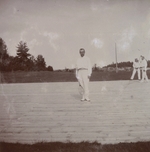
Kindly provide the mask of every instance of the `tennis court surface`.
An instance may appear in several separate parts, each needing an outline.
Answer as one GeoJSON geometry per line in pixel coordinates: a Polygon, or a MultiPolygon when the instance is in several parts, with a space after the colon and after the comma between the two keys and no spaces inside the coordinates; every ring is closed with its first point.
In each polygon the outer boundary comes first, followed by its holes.
{"type": "Polygon", "coordinates": [[[96,141],[103,144],[110,143],[129,142],[146,141],[150,141],[150,82],[145,82],[141,83],[136,80],[131,81],[108,81],[90,82],[90,96],[91,102],[80,102],[81,97],[78,91],[78,83],[76,82],[43,83],[0,84],[0,141],[25,143],[46,142],[51,142],[56,141],[65,142],[69,141],[76,142],[87,141],[92,142],[96,141]]]}

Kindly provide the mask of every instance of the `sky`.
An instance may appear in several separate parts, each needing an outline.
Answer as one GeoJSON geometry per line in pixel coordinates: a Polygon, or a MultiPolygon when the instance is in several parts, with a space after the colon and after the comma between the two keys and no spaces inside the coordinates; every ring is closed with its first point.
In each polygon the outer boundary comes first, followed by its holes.
{"type": "Polygon", "coordinates": [[[116,43],[117,61],[120,62],[131,61],[143,54],[147,60],[150,60],[150,0],[0,0],[0,36],[5,42],[7,46],[9,54],[15,56],[17,48],[16,48],[20,41],[26,42],[29,49],[29,53],[36,57],[40,54],[45,58],[46,66],[50,65],[55,69],[74,68],[74,67],[79,56],[79,49],[84,48],[86,52],[86,56],[90,58],[92,65],[96,64],[101,67],[116,61],[115,60],[115,45],[116,43]]]}

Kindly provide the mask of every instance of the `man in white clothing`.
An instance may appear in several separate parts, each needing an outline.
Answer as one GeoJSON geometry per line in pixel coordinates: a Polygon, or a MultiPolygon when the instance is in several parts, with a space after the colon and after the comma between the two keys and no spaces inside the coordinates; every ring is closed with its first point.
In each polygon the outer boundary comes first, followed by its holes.
{"type": "Polygon", "coordinates": [[[137,57],[133,63],[133,70],[132,75],[130,79],[133,80],[136,73],[137,71],[138,75],[138,79],[140,80],[141,79],[140,74],[140,70],[139,59],[138,61],[137,57]]]}
{"type": "Polygon", "coordinates": [[[142,77],[141,82],[145,81],[143,80],[146,79],[144,80],[149,81],[147,75],[147,61],[144,56],[141,55],[140,58],[140,67],[142,71],[142,77]]]}
{"type": "Polygon", "coordinates": [[[91,76],[92,72],[91,63],[89,58],[85,56],[85,51],[82,47],[79,51],[81,57],[77,60],[76,67],[76,77],[78,80],[80,86],[81,84],[82,89],[83,87],[83,92],[81,101],[87,100],[85,101],[90,101],[89,96],[89,80],[91,76]]]}

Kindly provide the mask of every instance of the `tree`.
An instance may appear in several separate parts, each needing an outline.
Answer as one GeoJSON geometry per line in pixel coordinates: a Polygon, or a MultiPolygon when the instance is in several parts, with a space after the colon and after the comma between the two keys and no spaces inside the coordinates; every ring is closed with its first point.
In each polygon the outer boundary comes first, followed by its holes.
{"type": "Polygon", "coordinates": [[[8,66],[6,67],[6,71],[12,71],[14,68],[14,58],[16,57],[11,56],[10,55],[8,60],[9,60],[8,66]]]}
{"type": "Polygon", "coordinates": [[[53,71],[53,67],[52,66],[48,66],[47,69],[49,71],[53,71]]]}
{"type": "Polygon", "coordinates": [[[0,70],[4,71],[5,70],[6,70],[7,65],[8,67],[9,61],[9,54],[7,52],[7,47],[3,39],[1,37],[0,40],[0,70]]]}
{"type": "MultiPolygon", "coordinates": [[[[122,62],[118,63],[118,67],[120,68],[125,67],[132,67],[132,65],[133,63],[129,61],[125,62],[122,62]]],[[[113,63],[108,65],[106,66],[108,67],[115,67],[115,64],[113,63]]]]}
{"type": "Polygon", "coordinates": [[[36,65],[36,60],[34,56],[32,54],[29,59],[28,66],[29,70],[33,71],[37,70],[36,65]]]}
{"type": "Polygon", "coordinates": [[[7,49],[7,47],[3,39],[1,37],[0,40],[0,54],[1,62],[3,58],[7,56],[8,56],[7,49]]]}
{"type": "Polygon", "coordinates": [[[28,67],[29,61],[30,59],[28,58],[32,55],[28,53],[29,49],[30,48],[28,48],[26,43],[22,41],[20,41],[17,47],[17,51],[16,62],[17,70],[29,70],[28,67]]]}
{"type": "Polygon", "coordinates": [[[36,65],[39,71],[40,70],[46,70],[46,63],[44,57],[42,55],[38,55],[36,61],[36,65]]]}

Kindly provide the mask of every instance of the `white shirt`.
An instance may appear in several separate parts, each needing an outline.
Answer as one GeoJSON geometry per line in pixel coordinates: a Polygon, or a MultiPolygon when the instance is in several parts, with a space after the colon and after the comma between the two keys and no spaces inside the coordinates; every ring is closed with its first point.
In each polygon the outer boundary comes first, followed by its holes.
{"type": "Polygon", "coordinates": [[[144,68],[146,71],[147,67],[147,63],[146,59],[144,59],[140,61],[140,67],[144,68]]]}
{"type": "Polygon", "coordinates": [[[77,61],[76,66],[77,71],[78,70],[83,68],[88,70],[88,76],[91,76],[92,72],[91,64],[90,59],[86,56],[82,56],[84,57],[80,57],[77,61]]]}
{"type": "Polygon", "coordinates": [[[134,68],[139,68],[140,66],[139,62],[135,62],[134,60],[133,65],[134,68]]]}

